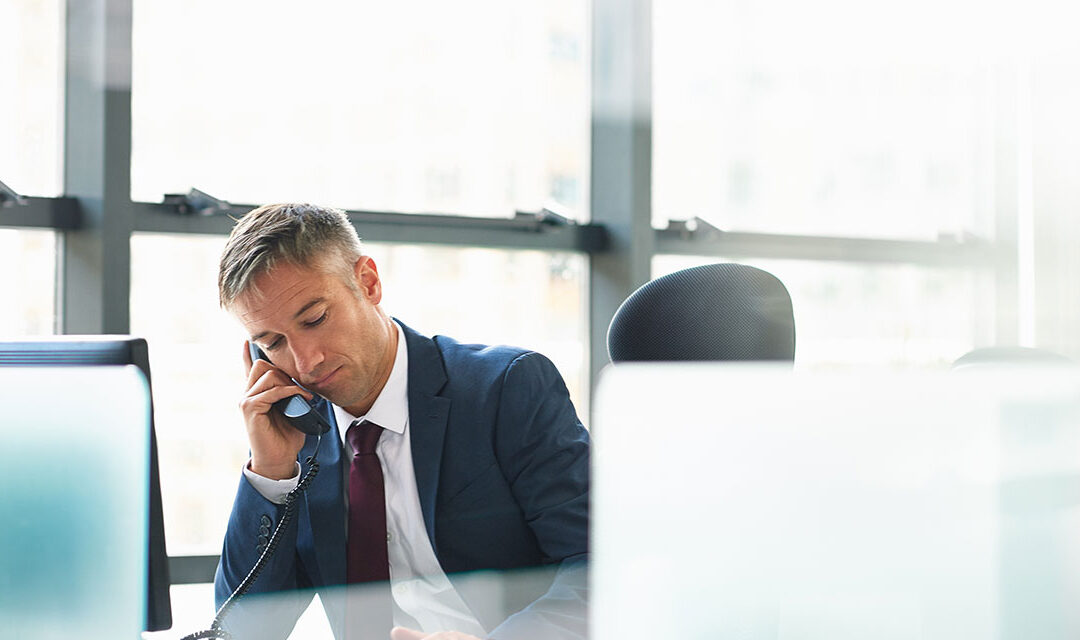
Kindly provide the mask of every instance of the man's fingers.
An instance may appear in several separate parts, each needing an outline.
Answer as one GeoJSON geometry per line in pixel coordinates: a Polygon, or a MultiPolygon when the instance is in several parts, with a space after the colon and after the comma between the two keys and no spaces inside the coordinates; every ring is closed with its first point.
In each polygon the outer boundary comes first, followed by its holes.
{"type": "MultiPolygon", "coordinates": [[[[310,393],[295,385],[288,386],[276,386],[254,394],[248,397],[244,400],[244,404],[249,406],[261,408],[271,406],[278,401],[296,395],[303,395],[310,396],[310,393]]],[[[269,407],[264,411],[257,411],[257,413],[265,413],[269,412],[269,407]]]]}
{"type": "MultiPolygon", "coordinates": [[[[245,350],[244,361],[248,366],[247,373],[249,392],[251,388],[255,386],[257,380],[265,376],[268,372],[272,372],[280,374],[282,380],[292,383],[292,379],[268,360],[260,358],[253,361],[249,350],[245,350]]],[[[245,345],[250,344],[246,340],[245,345]]]]}
{"type": "Polygon", "coordinates": [[[259,375],[249,382],[249,387],[247,390],[246,395],[250,397],[275,387],[292,386],[294,382],[278,370],[271,368],[263,370],[258,364],[253,370],[253,377],[257,370],[260,370],[259,375]]]}
{"type": "Polygon", "coordinates": [[[245,377],[249,375],[253,364],[250,352],[249,341],[245,340],[244,345],[243,356],[243,360],[245,367],[244,371],[245,377]]]}
{"type": "Polygon", "coordinates": [[[310,401],[314,397],[313,393],[296,385],[295,381],[282,371],[271,363],[262,359],[251,362],[249,354],[244,360],[251,364],[248,373],[248,385],[247,396],[250,397],[255,395],[275,386],[286,386],[294,390],[287,395],[301,395],[310,401]]]}
{"type": "Polygon", "coordinates": [[[247,397],[252,397],[271,389],[276,388],[287,388],[292,391],[286,395],[301,395],[309,400],[314,397],[312,393],[306,389],[295,384],[293,380],[279,370],[274,368],[270,368],[265,371],[256,379],[250,382],[250,385],[247,391],[247,397]]]}
{"type": "Polygon", "coordinates": [[[260,359],[253,362],[249,368],[247,374],[248,380],[247,380],[249,388],[253,386],[261,377],[265,376],[267,372],[272,372],[279,371],[269,362],[260,359]]]}
{"type": "Polygon", "coordinates": [[[390,636],[391,640],[423,640],[428,636],[422,632],[403,627],[394,627],[391,631],[390,636]]]}

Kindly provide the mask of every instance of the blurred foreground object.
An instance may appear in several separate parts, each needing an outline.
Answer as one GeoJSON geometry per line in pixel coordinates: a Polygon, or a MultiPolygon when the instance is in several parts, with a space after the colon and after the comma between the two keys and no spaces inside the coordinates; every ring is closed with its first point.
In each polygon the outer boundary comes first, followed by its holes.
{"type": "Polygon", "coordinates": [[[973,371],[962,376],[945,371],[899,374],[874,370],[804,374],[777,365],[721,363],[629,363],[606,369],[598,387],[594,431],[592,549],[592,640],[650,638],[789,638],[1052,639],[1080,636],[1080,454],[1080,374],[1069,368],[973,371]],[[664,461],[661,472],[649,472],[648,461],[664,461]]]}
{"type": "Polygon", "coordinates": [[[35,640],[59,638],[136,638],[145,627],[147,583],[150,429],[150,402],[146,379],[135,366],[70,366],[66,367],[0,367],[0,399],[5,408],[0,425],[0,463],[5,471],[4,491],[0,495],[4,523],[0,531],[0,619],[3,623],[2,637],[35,640]]]}

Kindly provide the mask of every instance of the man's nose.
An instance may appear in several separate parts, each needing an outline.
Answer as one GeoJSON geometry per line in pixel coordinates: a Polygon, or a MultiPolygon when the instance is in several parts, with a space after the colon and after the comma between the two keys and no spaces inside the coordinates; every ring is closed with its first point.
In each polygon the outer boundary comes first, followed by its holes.
{"type": "Polygon", "coordinates": [[[300,377],[304,378],[309,376],[316,370],[323,360],[322,352],[320,347],[316,341],[293,341],[291,344],[295,366],[300,377]]]}

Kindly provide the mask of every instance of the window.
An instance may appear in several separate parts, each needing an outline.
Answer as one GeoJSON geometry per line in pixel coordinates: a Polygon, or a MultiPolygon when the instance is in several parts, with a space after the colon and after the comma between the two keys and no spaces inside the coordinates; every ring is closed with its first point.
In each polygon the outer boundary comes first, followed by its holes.
{"type": "MultiPolygon", "coordinates": [[[[861,365],[898,367],[945,367],[972,348],[993,344],[995,326],[992,273],[987,270],[930,268],[910,265],[873,265],[785,260],[739,260],[773,274],[782,281],[792,297],[796,334],[796,366],[803,370],[861,365]]],[[[697,265],[728,261],[721,258],[658,256],[653,261],[653,277],[697,265]]]]}
{"type": "Polygon", "coordinates": [[[0,181],[22,195],[55,196],[62,192],[63,90],[63,3],[59,0],[14,0],[0,3],[0,25],[4,25],[4,34],[0,41],[0,77],[5,82],[4,97],[0,102],[0,175],[0,181]]]}
{"type": "Polygon", "coordinates": [[[160,201],[163,193],[185,192],[193,186],[232,202],[255,204],[279,201],[309,201],[352,209],[513,217],[515,210],[536,211],[553,200],[582,220],[587,217],[588,185],[589,106],[588,3],[567,0],[533,3],[470,0],[464,4],[412,0],[398,3],[360,4],[318,0],[300,6],[283,0],[222,3],[200,0],[181,5],[136,0],[134,18],[132,195],[135,200],[160,201]],[[214,46],[192,46],[192,39],[214,46]]]}
{"type": "Polygon", "coordinates": [[[654,4],[654,225],[664,227],[666,220],[700,216],[722,229],[792,234],[937,239],[940,235],[993,237],[996,70],[988,65],[994,10],[986,5],[960,0],[890,4],[842,0],[808,3],[795,0],[678,0],[654,4]]]}
{"type": "Polygon", "coordinates": [[[243,342],[247,337],[242,328],[218,308],[216,284],[218,259],[225,242],[225,237],[134,234],[131,241],[131,332],[148,340],[157,428],[168,554],[219,554],[234,493],[247,453],[247,441],[237,406],[245,380],[242,361],[243,342]]]}
{"type": "MultiPolygon", "coordinates": [[[[218,261],[226,239],[218,236],[137,234],[132,237],[131,331],[149,341],[167,538],[170,555],[219,553],[233,499],[235,486],[248,456],[247,441],[237,404],[244,388],[241,345],[247,337],[240,324],[218,308],[216,284],[218,261]]],[[[575,254],[399,245],[370,243],[366,251],[374,258],[384,282],[384,309],[423,334],[445,334],[463,341],[514,344],[539,351],[550,357],[563,373],[580,416],[588,416],[585,309],[585,258],[575,254]]]]}
{"type": "Polygon", "coordinates": [[[55,293],[56,289],[56,274],[55,269],[56,233],[48,230],[20,230],[0,228],[0,272],[9,276],[0,279],[0,300],[4,300],[4,311],[0,316],[0,335],[17,336],[45,335],[54,333],[56,324],[55,293]]]}

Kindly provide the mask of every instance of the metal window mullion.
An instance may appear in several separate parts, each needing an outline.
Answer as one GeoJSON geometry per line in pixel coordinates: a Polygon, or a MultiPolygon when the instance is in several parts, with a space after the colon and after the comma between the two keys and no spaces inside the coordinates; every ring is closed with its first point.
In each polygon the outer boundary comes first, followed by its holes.
{"type": "Polygon", "coordinates": [[[591,220],[607,227],[609,250],[589,256],[589,302],[590,388],[595,389],[599,372],[608,362],[606,335],[611,318],[626,297],[650,278],[654,238],[651,221],[652,117],[652,0],[593,0],[591,94],[592,98],[590,196],[591,220]]]}
{"type": "Polygon", "coordinates": [[[58,259],[58,328],[61,333],[125,333],[129,332],[130,240],[134,220],[130,197],[131,87],[132,0],[68,0],[66,10],[64,145],[64,194],[77,200],[81,216],[79,228],[62,231],[58,259]]]}

